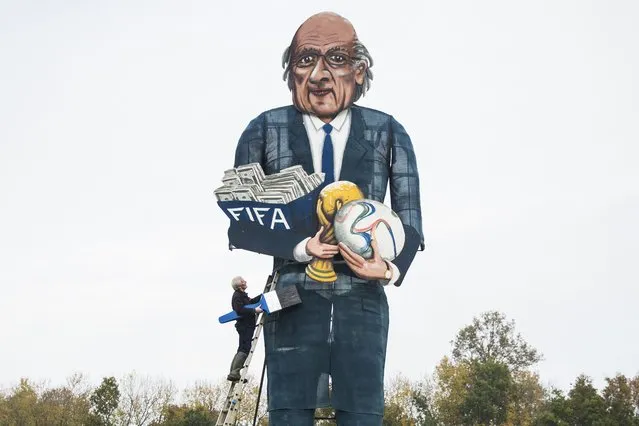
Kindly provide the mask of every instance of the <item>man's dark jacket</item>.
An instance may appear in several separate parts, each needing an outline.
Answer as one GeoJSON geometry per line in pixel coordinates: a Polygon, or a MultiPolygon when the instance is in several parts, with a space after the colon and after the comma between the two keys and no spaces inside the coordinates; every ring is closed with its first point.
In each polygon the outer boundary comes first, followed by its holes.
{"type": "Polygon", "coordinates": [[[232,308],[237,314],[241,316],[236,322],[235,328],[239,329],[254,328],[256,325],[256,320],[255,309],[244,307],[247,305],[256,303],[260,300],[260,296],[251,299],[246,292],[239,290],[235,290],[232,297],[232,308]]]}

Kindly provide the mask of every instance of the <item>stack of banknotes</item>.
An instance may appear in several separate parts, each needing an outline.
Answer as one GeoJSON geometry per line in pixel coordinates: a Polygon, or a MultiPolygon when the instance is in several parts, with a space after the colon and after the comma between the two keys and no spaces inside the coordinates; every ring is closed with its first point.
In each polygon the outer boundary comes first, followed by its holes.
{"type": "Polygon", "coordinates": [[[226,170],[222,179],[223,185],[214,191],[217,201],[256,201],[265,203],[286,204],[309,193],[322,184],[324,177],[324,173],[314,173],[309,176],[299,164],[282,170],[278,174],[265,175],[259,163],[253,163],[226,170]]]}

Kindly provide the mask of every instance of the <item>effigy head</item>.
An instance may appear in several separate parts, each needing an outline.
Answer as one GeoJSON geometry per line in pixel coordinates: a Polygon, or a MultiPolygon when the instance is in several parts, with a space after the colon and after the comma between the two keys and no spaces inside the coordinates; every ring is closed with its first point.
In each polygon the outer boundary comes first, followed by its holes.
{"type": "Polygon", "coordinates": [[[282,65],[285,69],[284,78],[292,92],[294,105],[301,112],[315,115],[327,123],[342,111],[348,108],[365,93],[371,84],[372,76],[370,69],[373,63],[371,56],[366,48],[359,40],[352,24],[341,16],[332,12],[322,12],[308,18],[297,30],[290,45],[284,52],[282,65]]]}

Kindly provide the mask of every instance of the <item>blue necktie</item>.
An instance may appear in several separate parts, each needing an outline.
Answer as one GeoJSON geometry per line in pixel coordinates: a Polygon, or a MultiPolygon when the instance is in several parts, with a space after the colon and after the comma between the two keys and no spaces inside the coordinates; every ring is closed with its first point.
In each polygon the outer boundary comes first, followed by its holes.
{"type": "Polygon", "coordinates": [[[332,124],[326,124],[322,127],[326,134],[324,141],[322,155],[322,173],[325,173],[325,178],[324,183],[327,184],[334,182],[334,162],[333,145],[332,140],[330,134],[333,129],[332,124]]]}

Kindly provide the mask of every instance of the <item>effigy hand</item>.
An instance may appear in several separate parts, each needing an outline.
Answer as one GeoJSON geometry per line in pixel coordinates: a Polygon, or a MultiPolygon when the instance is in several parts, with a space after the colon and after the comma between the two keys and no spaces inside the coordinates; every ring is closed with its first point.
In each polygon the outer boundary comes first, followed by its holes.
{"type": "Polygon", "coordinates": [[[360,278],[370,280],[385,279],[386,272],[389,268],[387,263],[379,254],[379,248],[373,231],[371,238],[371,246],[373,250],[373,256],[371,259],[367,260],[355,253],[343,243],[338,244],[339,250],[351,270],[360,278]]]}
{"type": "Polygon", "coordinates": [[[324,226],[322,226],[314,236],[310,239],[308,241],[306,245],[306,253],[311,256],[318,258],[325,259],[330,259],[336,255],[339,251],[337,245],[330,244],[322,242],[320,238],[324,230],[324,226]]]}

